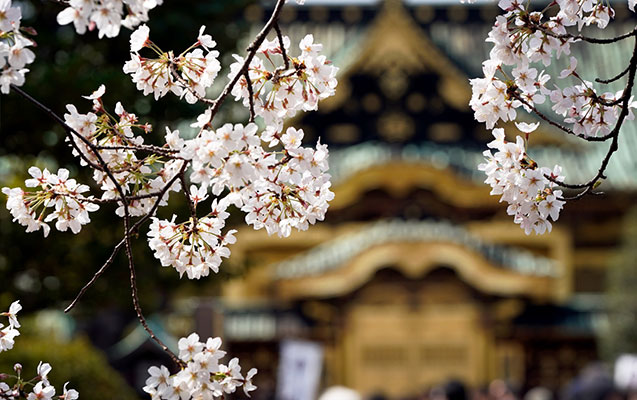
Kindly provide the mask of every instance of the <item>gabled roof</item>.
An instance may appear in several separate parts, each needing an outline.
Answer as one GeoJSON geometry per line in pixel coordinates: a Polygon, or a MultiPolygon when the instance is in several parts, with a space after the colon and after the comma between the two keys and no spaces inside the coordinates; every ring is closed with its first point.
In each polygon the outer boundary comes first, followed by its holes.
{"type": "Polygon", "coordinates": [[[560,275],[560,268],[555,260],[534,254],[527,250],[510,246],[497,245],[485,242],[462,227],[439,221],[380,221],[353,233],[335,238],[319,245],[308,251],[277,264],[275,268],[276,279],[287,279],[319,275],[340,267],[359,254],[373,247],[387,243],[400,242],[447,242],[460,245],[480,255],[490,262],[502,268],[511,270],[523,275],[549,277],[556,277],[560,275]]]}

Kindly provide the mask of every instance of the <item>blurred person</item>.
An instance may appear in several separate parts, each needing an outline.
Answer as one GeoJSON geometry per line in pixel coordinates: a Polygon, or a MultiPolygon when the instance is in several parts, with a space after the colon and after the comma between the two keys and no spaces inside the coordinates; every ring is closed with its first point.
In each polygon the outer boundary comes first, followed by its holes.
{"type": "Polygon", "coordinates": [[[367,399],[370,400],[388,400],[388,398],[382,393],[376,393],[372,395],[367,399]]]}
{"type": "Polygon", "coordinates": [[[490,400],[489,395],[488,387],[486,386],[482,386],[482,387],[475,389],[472,394],[471,399],[474,400],[490,400]]]}
{"type": "Polygon", "coordinates": [[[343,386],[333,386],[326,389],[321,395],[318,400],[363,400],[360,394],[354,390],[343,386]]]}
{"type": "Polygon", "coordinates": [[[446,400],[446,395],[444,387],[440,386],[433,386],[429,392],[428,399],[431,400],[446,400]]]}
{"type": "Polygon", "coordinates": [[[416,400],[430,400],[430,393],[431,389],[429,388],[425,388],[420,392],[418,396],[416,396],[416,400]]]}
{"type": "Polygon", "coordinates": [[[554,396],[551,390],[547,388],[538,386],[533,388],[528,391],[524,397],[524,400],[553,400],[554,396]]]}
{"type": "Polygon", "coordinates": [[[619,390],[615,387],[614,382],[610,374],[604,365],[600,363],[596,363],[585,367],[580,373],[567,387],[564,392],[563,400],[623,400],[623,397],[619,390]]]}
{"type": "Polygon", "coordinates": [[[449,381],[444,385],[444,391],[446,400],[468,400],[467,391],[465,386],[462,382],[458,380],[453,379],[449,381]]]}
{"type": "Polygon", "coordinates": [[[505,381],[500,379],[496,379],[489,384],[488,392],[490,400],[516,400],[517,398],[514,393],[512,389],[505,381]]]}

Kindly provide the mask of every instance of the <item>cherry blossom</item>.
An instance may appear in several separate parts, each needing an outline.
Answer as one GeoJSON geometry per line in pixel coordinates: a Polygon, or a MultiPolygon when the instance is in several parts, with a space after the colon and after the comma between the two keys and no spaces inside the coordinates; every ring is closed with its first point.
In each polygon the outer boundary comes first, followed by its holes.
{"type": "MultiPolygon", "coordinates": [[[[289,50],[290,41],[288,37],[283,36],[283,50],[278,40],[264,41],[257,53],[260,57],[254,57],[250,63],[248,73],[251,82],[255,114],[263,118],[268,128],[268,134],[267,139],[271,145],[276,145],[285,118],[289,118],[293,116],[300,110],[308,111],[317,109],[319,100],[326,98],[334,94],[337,82],[335,77],[338,70],[320,53],[323,45],[314,43],[313,35],[306,35],[299,44],[300,55],[296,57],[290,56],[289,50]],[[282,55],[284,49],[287,57],[287,64],[279,65],[273,55],[282,55]]],[[[234,86],[232,93],[237,100],[241,100],[247,108],[250,103],[250,92],[246,76],[241,76],[238,85],[234,86]]],[[[235,61],[230,67],[230,78],[236,75],[243,64],[244,58],[234,54],[235,61]]]]}
{"type": "Polygon", "coordinates": [[[141,25],[131,36],[130,42],[131,59],[124,66],[124,72],[130,74],[138,89],[146,95],[153,93],[156,100],[170,92],[184,99],[189,103],[193,103],[206,96],[206,89],[210,87],[221,68],[218,58],[219,52],[211,49],[217,45],[209,35],[203,34],[205,27],[201,27],[197,42],[191,46],[187,50],[176,56],[172,51],[164,52],[149,39],[150,29],[145,25],[141,25]],[[143,57],[138,53],[144,48],[148,48],[156,54],[157,58],[149,58],[143,57]]]}
{"type": "MultiPolygon", "coordinates": [[[[129,200],[129,211],[133,216],[142,215],[153,207],[158,199],[151,197],[143,197],[149,194],[158,191],[177,174],[182,165],[181,161],[171,158],[169,148],[165,153],[145,155],[139,158],[138,153],[144,150],[144,138],[134,132],[149,133],[152,129],[151,125],[139,123],[137,116],[126,111],[120,102],[116,104],[114,117],[105,110],[101,98],[106,91],[103,86],[86,98],[93,101],[95,113],[80,114],[74,105],[67,105],[68,113],[64,115],[66,123],[93,145],[99,145],[101,149],[97,152],[105,163],[124,192],[131,197],[142,197],[129,200]]],[[[118,188],[105,171],[95,169],[93,175],[95,180],[104,192],[101,197],[104,201],[116,199],[120,196],[118,188]]],[[[96,166],[99,162],[96,152],[92,151],[84,140],[74,137],[71,140],[74,148],[73,154],[80,157],[83,165],[90,163],[96,166]]],[[[169,191],[180,190],[180,183],[176,181],[159,201],[161,205],[166,204],[169,191]]],[[[123,216],[124,208],[121,204],[116,211],[117,215],[123,216]]]]}
{"type": "Polygon", "coordinates": [[[21,19],[22,15],[19,7],[12,7],[12,0],[2,0],[0,3],[0,67],[2,68],[0,72],[0,92],[4,94],[9,92],[10,85],[21,86],[25,83],[25,74],[29,71],[25,66],[32,63],[35,59],[35,55],[30,48],[35,43],[24,35],[24,31],[21,27],[21,19]]]}
{"type": "Polygon", "coordinates": [[[13,302],[10,306],[9,311],[0,314],[0,315],[8,317],[9,321],[9,325],[7,327],[3,327],[3,324],[0,324],[0,352],[12,349],[14,345],[16,337],[20,335],[20,333],[17,328],[21,328],[17,318],[17,314],[22,308],[18,300],[13,302]]]}
{"type": "Polygon", "coordinates": [[[483,153],[486,161],[477,167],[487,175],[485,182],[492,187],[491,195],[501,195],[501,200],[510,203],[506,212],[514,217],[514,222],[521,225],[527,235],[533,232],[540,234],[551,231],[552,227],[549,218],[554,222],[558,219],[560,210],[565,202],[558,199],[562,194],[561,190],[556,189],[556,183],[564,179],[559,166],[555,166],[553,170],[544,167],[540,167],[526,154],[526,142],[518,135],[515,143],[505,141],[504,130],[496,127],[492,132],[495,139],[487,145],[496,151],[494,155],[489,149],[483,153]]]}
{"type": "Polygon", "coordinates": [[[122,26],[132,29],[149,19],[148,12],[163,3],[164,0],[70,0],[67,7],[57,15],[57,22],[61,25],[65,25],[73,23],[75,29],[78,34],[84,34],[87,30],[92,30],[96,27],[100,38],[105,36],[111,38],[118,35],[122,26]]]}
{"type": "Polygon", "coordinates": [[[171,375],[168,369],[163,365],[159,367],[151,366],[148,371],[150,375],[143,390],[155,399],[204,399],[220,398],[227,394],[234,393],[238,387],[243,386],[244,391],[249,397],[249,392],[256,388],[252,383],[252,379],[257,372],[255,368],[251,369],[244,378],[241,374],[241,367],[237,358],[231,359],[228,364],[219,363],[226,353],[220,350],[221,338],[208,338],[205,343],[199,341],[199,337],[195,332],[188,336],[178,341],[180,351],[179,358],[183,363],[182,369],[175,374],[171,375]]]}
{"type": "MultiPolygon", "coordinates": [[[[508,212],[527,234],[534,231],[538,234],[551,231],[550,219],[556,221],[565,201],[558,186],[579,187],[565,184],[559,165],[552,170],[539,166],[527,155],[526,148],[540,122],[523,122],[518,119],[529,120],[526,114],[531,113],[553,123],[567,133],[585,139],[605,140],[618,133],[616,125],[633,118],[632,110],[637,104],[623,92],[600,92],[596,85],[582,78],[578,72],[578,60],[571,55],[558,77],[559,81],[549,87],[550,75],[543,69],[564,55],[569,55],[571,45],[581,40],[579,36],[569,34],[570,27],[580,30],[585,26],[594,25],[601,29],[606,27],[614,12],[609,3],[593,0],[558,0],[550,4],[543,12],[531,11],[528,4],[512,0],[499,0],[499,6],[505,13],[497,17],[486,41],[494,44],[488,59],[483,64],[483,77],[471,79],[472,95],[470,102],[476,120],[485,123],[487,129],[493,129],[494,140],[487,146],[496,150],[495,154],[485,150],[486,162],[478,167],[487,174],[486,183],[492,185],[492,195],[502,195],[501,200],[509,203],[508,212]],[[525,134],[526,140],[519,137],[515,143],[505,142],[500,123],[513,120],[518,129],[525,134]],[[548,101],[553,114],[545,115],[535,107],[548,101]],[[551,8],[557,9],[552,13],[545,12],[551,8]],[[562,119],[564,125],[553,121],[562,119]]],[[[588,188],[583,194],[596,187],[603,174],[603,168],[599,174],[583,187],[588,188]]]]}
{"type": "Polygon", "coordinates": [[[27,232],[36,231],[42,229],[46,238],[51,228],[46,224],[56,219],[55,228],[63,232],[70,228],[73,233],[78,233],[82,226],[90,222],[89,212],[93,212],[100,208],[94,203],[92,197],[86,197],[82,194],[88,191],[89,187],[69,178],[69,171],[63,168],[59,169],[56,174],[52,174],[47,169],[41,170],[34,166],[28,169],[32,178],[25,181],[25,186],[35,188],[39,186],[39,190],[25,191],[20,188],[3,188],[2,192],[8,196],[7,207],[16,222],[27,227],[27,232]]]}

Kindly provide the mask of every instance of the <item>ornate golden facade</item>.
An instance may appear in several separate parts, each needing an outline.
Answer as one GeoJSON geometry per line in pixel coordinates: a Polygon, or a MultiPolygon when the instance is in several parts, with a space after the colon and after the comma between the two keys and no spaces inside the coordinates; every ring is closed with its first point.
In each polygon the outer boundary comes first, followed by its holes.
{"type": "MultiPolygon", "coordinates": [[[[474,14],[485,18],[474,23],[484,31],[494,14],[493,6],[470,7],[463,17],[448,6],[404,6],[398,1],[386,1],[365,28],[347,30],[347,20],[360,21],[366,10],[347,5],[338,9],[345,21],[344,30],[358,36],[355,46],[340,50],[350,57],[340,75],[337,96],[326,101],[317,115],[292,121],[335,147],[330,158],[335,171],[334,199],[325,221],[283,240],[246,228],[238,232],[231,263],[246,274],[223,285],[221,299],[225,309],[224,332],[233,346],[260,360],[265,376],[275,373],[276,343],[283,338],[300,337],[321,343],[325,349],[324,385],[343,384],[367,394],[381,391],[392,396],[414,394],[454,376],[478,387],[500,377],[518,385],[544,384],[557,390],[587,362],[598,357],[590,321],[595,309],[574,310],[583,294],[599,300],[604,270],[617,243],[623,214],[634,201],[634,186],[613,185],[603,203],[596,197],[568,205],[550,235],[526,236],[473,170],[487,139],[484,128],[473,120],[467,104],[470,94],[467,73],[429,36],[447,28],[436,20],[443,13],[452,32],[474,14]]],[[[562,162],[584,159],[585,152],[549,130],[535,133],[532,142],[539,148],[548,144],[557,148],[562,162]]],[[[335,10],[310,6],[291,10],[290,31],[295,32],[294,20],[303,12],[326,23],[335,10]]],[[[449,42],[471,37],[472,30],[458,30],[458,37],[450,36],[449,42]]],[[[571,172],[586,173],[585,168],[571,168],[571,172]]],[[[473,56],[483,57],[478,48],[473,56]]]]}

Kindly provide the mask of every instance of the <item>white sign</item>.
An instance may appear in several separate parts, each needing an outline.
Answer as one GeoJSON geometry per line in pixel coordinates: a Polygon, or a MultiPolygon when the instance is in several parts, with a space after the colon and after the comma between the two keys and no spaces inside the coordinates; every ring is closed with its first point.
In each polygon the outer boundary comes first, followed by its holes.
{"type": "Polygon", "coordinates": [[[323,361],[323,349],[321,345],[313,342],[296,340],[286,340],[281,343],[280,359],[277,384],[277,400],[315,400],[320,380],[323,361]]]}

